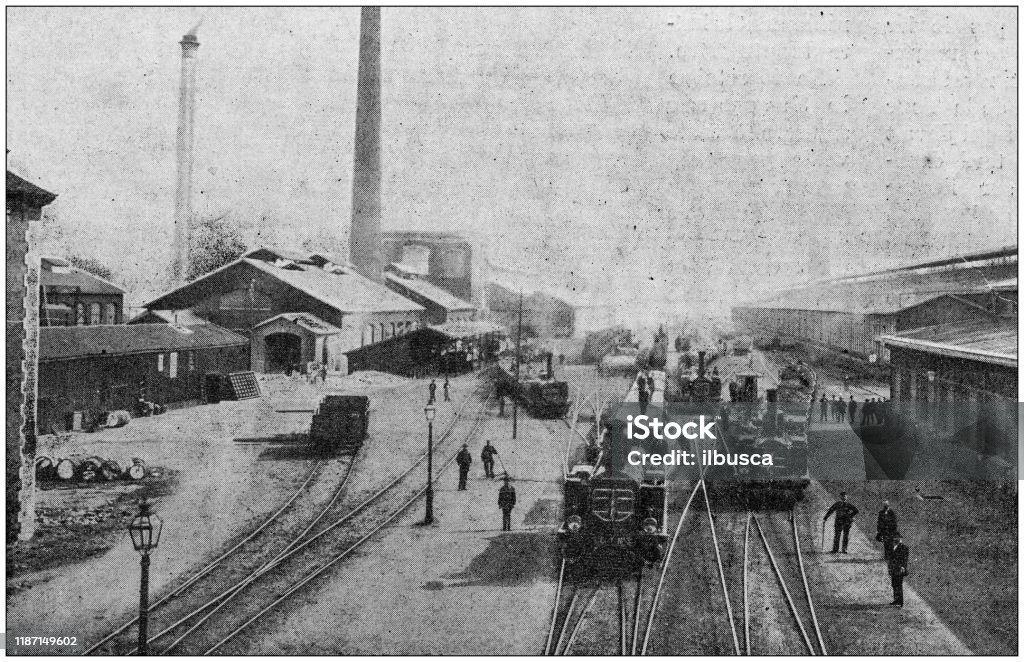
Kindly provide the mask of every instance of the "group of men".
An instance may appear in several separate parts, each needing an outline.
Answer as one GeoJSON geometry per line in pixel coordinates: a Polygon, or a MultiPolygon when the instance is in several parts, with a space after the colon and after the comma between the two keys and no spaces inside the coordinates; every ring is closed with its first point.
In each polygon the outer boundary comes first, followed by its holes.
{"type": "MultiPolygon", "coordinates": [[[[510,477],[506,470],[503,476],[504,484],[498,491],[498,504],[503,516],[502,531],[511,531],[511,513],[516,504],[516,490],[510,483],[510,477]]],[[[467,482],[472,459],[468,444],[464,443],[456,458],[456,462],[459,468],[459,476],[458,491],[465,491],[467,487],[467,482]]],[[[494,461],[498,454],[498,452],[488,439],[481,452],[481,459],[483,463],[486,478],[495,478],[494,467],[494,461]]]]}
{"type": "MultiPolygon", "coordinates": [[[[437,387],[436,380],[432,379],[428,387],[428,392],[429,396],[428,405],[435,404],[437,387]]],[[[450,383],[448,378],[446,375],[443,385],[443,394],[445,402],[450,402],[450,383]]]]}
{"type": "MultiPolygon", "coordinates": [[[[903,579],[908,575],[909,547],[902,542],[902,536],[898,529],[897,517],[888,501],[884,501],[882,509],[878,512],[876,540],[883,544],[883,552],[891,582],[893,593],[893,600],[890,604],[902,608],[904,603],[903,590],[903,579]]],[[[854,505],[847,501],[847,492],[840,492],[840,499],[829,508],[823,519],[823,528],[829,517],[835,514],[833,546],[830,553],[834,554],[841,553],[846,554],[849,540],[849,533],[855,518],[859,511],[854,505]]]]}
{"type": "Polygon", "coordinates": [[[856,422],[856,415],[859,408],[861,412],[861,425],[878,424],[884,424],[889,401],[882,398],[871,398],[865,401],[861,407],[852,394],[847,402],[835,394],[830,401],[824,393],[819,400],[820,409],[819,416],[819,422],[825,422],[829,420],[842,423],[848,420],[851,424],[856,422]]]}
{"type": "Polygon", "coordinates": [[[638,397],[641,414],[645,414],[650,401],[655,391],[655,381],[652,375],[640,372],[637,377],[637,381],[638,397]]]}

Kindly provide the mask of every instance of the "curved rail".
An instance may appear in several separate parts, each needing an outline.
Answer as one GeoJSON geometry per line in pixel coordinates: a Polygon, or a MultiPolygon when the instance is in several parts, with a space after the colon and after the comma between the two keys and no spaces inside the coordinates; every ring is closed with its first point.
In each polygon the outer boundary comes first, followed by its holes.
{"type": "Polygon", "coordinates": [[[709,497],[703,480],[699,482],[703,491],[712,537],[713,545],[724,597],[736,656],[741,654],[736,626],[725,578],[725,573],[721,558],[720,550],[715,527],[714,518],[711,510],[709,497]]]}
{"type": "Polygon", "coordinates": [[[653,623],[658,606],[669,564],[670,559],[682,528],[687,513],[693,500],[703,483],[703,478],[694,488],[687,502],[681,515],[672,539],[663,561],[662,570],[653,598],[645,630],[640,654],[645,656],[653,628],[653,623]]]}
{"type": "MultiPolygon", "coordinates": [[[[240,626],[236,628],[202,654],[209,655],[231,640],[282,602],[290,597],[352,553],[381,530],[397,518],[417,501],[427,491],[424,486],[389,516],[339,554],[336,555],[290,588],[240,626]]],[[[458,453],[454,453],[438,468],[438,475],[455,461],[458,453]]],[[[289,553],[289,557],[314,539],[319,537],[340,523],[335,523],[330,527],[289,553]]],[[[476,420],[468,433],[467,438],[473,434],[482,419],[482,415],[476,420]]],[[[481,410],[481,414],[486,410],[486,406],[492,397],[488,395],[481,410]]],[[[354,513],[349,513],[346,518],[350,517],[354,513]]]]}
{"type": "Polygon", "coordinates": [[[810,612],[812,624],[814,628],[816,636],[822,655],[828,655],[816,614],[812,597],[803,563],[797,525],[794,512],[790,516],[798,564],[810,612]]]}
{"type": "MultiPolygon", "coordinates": [[[[584,622],[592,607],[600,591],[600,587],[595,587],[591,595],[576,621],[569,638],[562,652],[562,655],[568,655],[584,622]]],[[[567,621],[569,615],[567,613],[567,621]]]]}
{"type": "Polygon", "coordinates": [[[749,579],[748,574],[749,542],[749,538],[751,518],[751,514],[748,510],[746,521],[744,536],[743,561],[743,596],[744,630],[745,654],[751,656],[750,624],[749,603],[749,579]]]}
{"type": "MultiPolygon", "coordinates": [[[[197,573],[187,579],[169,593],[154,602],[149,608],[150,613],[177,596],[214,570],[223,561],[256,536],[279,517],[298,497],[307,487],[317,472],[323,465],[323,460],[319,460],[313,466],[304,481],[285,503],[284,505],[265,520],[258,528],[208,564],[197,573]]],[[[138,622],[138,617],[136,617],[105,636],[81,654],[86,655],[91,654],[138,622]]],[[[348,479],[355,457],[350,464],[342,483],[342,488],[348,479]]]]}
{"type": "Polygon", "coordinates": [[[562,590],[564,583],[565,569],[568,562],[563,557],[561,565],[552,614],[551,623],[545,647],[545,655],[551,655],[551,647],[557,623],[562,590]]]}
{"type": "Polygon", "coordinates": [[[767,539],[756,517],[750,516],[760,536],[767,552],[771,563],[787,601],[790,610],[796,621],[805,643],[811,655],[816,655],[813,645],[808,635],[801,618],[783,577],[767,539]]]}
{"type": "MultiPolygon", "coordinates": [[[[303,541],[303,537],[326,515],[337,500],[348,481],[355,459],[350,466],[342,485],[338,488],[329,503],[322,509],[317,517],[280,552],[264,564],[205,603],[149,638],[150,643],[157,641],[183,625],[191,619],[214,608],[184,634],[160,653],[165,654],[169,652],[183,641],[223,607],[228,604],[243,590],[269,571],[333,529],[339,526],[367,507],[420,465],[428,457],[425,452],[407,469],[390,483],[358,505],[325,529],[303,541]]],[[[462,415],[462,411],[469,401],[468,397],[460,406],[440,437],[437,443],[444,442],[462,415]]],[[[129,651],[129,655],[136,653],[138,648],[129,651]]]]}

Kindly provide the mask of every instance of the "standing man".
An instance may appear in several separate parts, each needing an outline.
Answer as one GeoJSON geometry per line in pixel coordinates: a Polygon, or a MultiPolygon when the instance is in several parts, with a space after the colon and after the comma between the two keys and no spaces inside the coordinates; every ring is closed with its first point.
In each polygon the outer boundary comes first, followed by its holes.
{"type": "Polygon", "coordinates": [[[655,381],[652,375],[649,373],[647,377],[647,389],[649,396],[653,397],[655,390],[655,381]]]}
{"type": "Polygon", "coordinates": [[[456,458],[459,469],[459,478],[458,491],[465,491],[468,477],[469,470],[472,460],[470,452],[468,450],[468,444],[464,443],[456,458]]]}
{"type": "Polygon", "coordinates": [[[856,421],[855,417],[857,412],[858,404],[855,399],[851,393],[850,400],[848,407],[850,425],[854,425],[856,421]]]}
{"type": "Polygon", "coordinates": [[[444,400],[446,402],[450,402],[450,396],[449,392],[450,386],[449,380],[446,374],[445,379],[443,386],[444,400]]]}
{"type": "Polygon", "coordinates": [[[841,553],[847,553],[849,534],[854,518],[859,512],[855,506],[847,502],[847,493],[844,491],[840,493],[840,500],[834,503],[825,514],[823,521],[823,525],[834,512],[836,516],[834,527],[834,539],[832,549],[830,553],[839,553],[841,544],[841,553]]]}
{"type": "Polygon", "coordinates": [[[649,402],[649,396],[646,385],[647,383],[645,378],[642,373],[637,377],[638,397],[641,415],[646,414],[646,410],[649,402]]]}
{"type": "Polygon", "coordinates": [[[827,422],[828,406],[828,402],[825,393],[823,393],[820,400],[820,413],[819,422],[827,422]]]}
{"type": "Polygon", "coordinates": [[[883,543],[884,558],[887,560],[891,559],[894,538],[898,535],[898,528],[897,517],[891,508],[889,502],[886,500],[878,514],[877,525],[876,541],[883,543]]]}
{"type": "Polygon", "coordinates": [[[903,579],[908,575],[909,547],[903,544],[901,535],[898,531],[893,538],[894,544],[888,560],[888,570],[891,580],[893,592],[893,601],[891,605],[903,608],[903,579]]]}
{"type": "Polygon", "coordinates": [[[432,378],[428,388],[429,393],[429,397],[428,404],[434,404],[436,399],[436,388],[437,390],[436,381],[432,378]]]}
{"type": "Polygon", "coordinates": [[[491,444],[490,440],[487,440],[481,454],[481,457],[485,471],[485,476],[488,478],[494,478],[494,456],[498,454],[495,448],[491,444]]]}
{"type": "Polygon", "coordinates": [[[321,384],[324,385],[326,384],[326,379],[328,370],[326,362],[320,365],[320,374],[321,384]]]}
{"type": "Polygon", "coordinates": [[[830,404],[832,421],[838,422],[839,418],[838,419],[839,413],[838,399],[837,395],[834,395],[830,404]]]}
{"type": "Polygon", "coordinates": [[[840,423],[845,422],[846,418],[846,402],[840,398],[836,404],[838,409],[838,413],[837,418],[840,423]]]}
{"type": "Polygon", "coordinates": [[[499,489],[498,504],[502,512],[503,517],[502,532],[511,531],[511,513],[516,503],[516,494],[515,490],[510,484],[509,476],[506,472],[504,475],[504,485],[499,489]]]}

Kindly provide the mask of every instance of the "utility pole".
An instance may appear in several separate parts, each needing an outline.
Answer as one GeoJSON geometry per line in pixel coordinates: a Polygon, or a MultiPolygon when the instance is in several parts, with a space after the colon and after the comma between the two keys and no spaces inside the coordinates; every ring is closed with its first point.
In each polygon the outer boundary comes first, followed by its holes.
{"type": "Polygon", "coordinates": [[[516,342],[515,369],[515,391],[513,399],[513,423],[512,440],[517,439],[517,402],[520,389],[520,373],[521,351],[522,320],[523,312],[523,292],[520,288],[516,342]]]}

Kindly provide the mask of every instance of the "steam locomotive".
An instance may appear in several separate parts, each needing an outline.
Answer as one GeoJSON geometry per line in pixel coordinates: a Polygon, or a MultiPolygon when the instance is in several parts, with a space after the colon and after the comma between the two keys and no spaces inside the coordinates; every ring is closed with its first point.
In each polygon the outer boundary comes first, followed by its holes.
{"type": "Polygon", "coordinates": [[[560,418],[565,416],[570,406],[568,386],[566,382],[554,379],[551,352],[543,352],[532,360],[524,361],[520,366],[519,379],[516,378],[515,357],[509,357],[499,361],[495,376],[498,397],[513,397],[531,415],[538,418],[560,418]]]}
{"type": "MultiPolygon", "coordinates": [[[[668,538],[665,472],[656,467],[645,467],[635,476],[614,468],[613,456],[627,452],[629,448],[624,419],[613,412],[606,412],[591,431],[592,439],[584,462],[573,467],[565,478],[563,517],[558,533],[564,557],[572,561],[608,554],[624,557],[630,564],[657,563],[662,559],[668,538]]],[[[664,405],[665,374],[653,370],[647,374],[656,386],[649,399],[650,406],[664,405]]],[[[639,402],[638,384],[635,380],[624,402],[627,407],[639,402]]]]}

